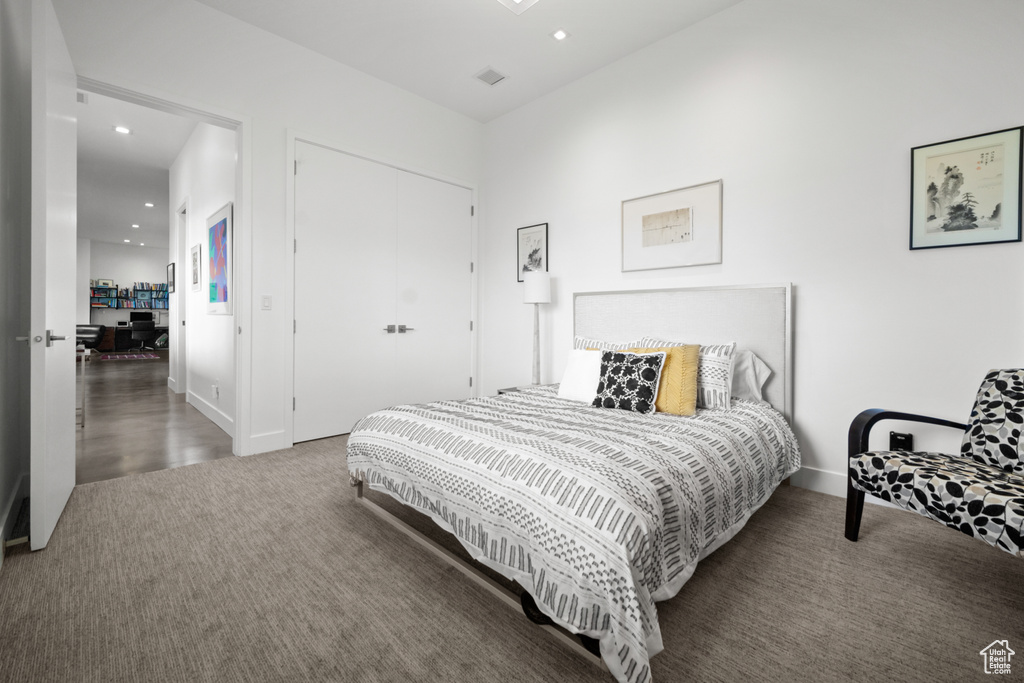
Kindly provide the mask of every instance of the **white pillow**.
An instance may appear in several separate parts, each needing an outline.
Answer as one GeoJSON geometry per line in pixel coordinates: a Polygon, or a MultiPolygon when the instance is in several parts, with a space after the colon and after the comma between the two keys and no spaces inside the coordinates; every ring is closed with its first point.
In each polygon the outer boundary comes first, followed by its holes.
{"type": "Polygon", "coordinates": [[[731,375],[731,394],[733,398],[737,398],[763,402],[762,389],[772,373],[771,369],[754,353],[746,349],[737,349],[734,354],[731,375]]]}
{"type": "Polygon", "coordinates": [[[602,352],[597,350],[576,349],[569,352],[567,365],[558,390],[558,397],[566,399],[591,404],[597,396],[597,387],[600,380],[602,352]]]}

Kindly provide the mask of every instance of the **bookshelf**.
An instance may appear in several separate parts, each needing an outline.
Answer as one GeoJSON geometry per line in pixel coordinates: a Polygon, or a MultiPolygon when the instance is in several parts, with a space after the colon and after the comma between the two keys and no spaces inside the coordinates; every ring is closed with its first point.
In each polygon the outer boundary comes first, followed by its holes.
{"type": "Polygon", "coordinates": [[[166,283],[153,283],[137,282],[130,288],[123,288],[116,285],[108,287],[91,286],[90,297],[90,304],[92,309],[149,309],[166,310],[168,306],[167,287],[166,283]]]}

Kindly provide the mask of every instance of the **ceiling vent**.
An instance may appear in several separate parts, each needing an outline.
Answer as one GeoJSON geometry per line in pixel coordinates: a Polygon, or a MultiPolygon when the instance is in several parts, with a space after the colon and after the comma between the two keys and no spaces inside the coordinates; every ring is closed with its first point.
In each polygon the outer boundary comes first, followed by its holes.
{"type": "Polygon", "coordinates": [[[489,67],[488,67],[475,75],[476,78],[488,85],[493,86],[506,79],[506,76],[489,67]]]}

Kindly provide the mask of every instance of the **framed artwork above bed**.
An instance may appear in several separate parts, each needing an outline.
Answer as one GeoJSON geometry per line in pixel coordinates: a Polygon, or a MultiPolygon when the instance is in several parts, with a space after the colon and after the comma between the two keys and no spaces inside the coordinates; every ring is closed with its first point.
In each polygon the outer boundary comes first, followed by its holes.
{"type": "Polygon", "coordinates": [[[622,272],[722,263],[722,180],[622,201],[622,272]]]}

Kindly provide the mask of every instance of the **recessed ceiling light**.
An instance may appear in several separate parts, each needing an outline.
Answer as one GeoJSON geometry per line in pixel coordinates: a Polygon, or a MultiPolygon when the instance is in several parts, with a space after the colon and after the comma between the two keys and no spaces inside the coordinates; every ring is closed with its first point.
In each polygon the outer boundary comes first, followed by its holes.
{"type": "Polygon", "coordinates": [[[536,3],[539,0],[497,0],[504,6],[517,15],[521,14],[536,3]]]}
{"type": "Polygon", "coordinates": [[[123,239],[124,243],[130,243],[130,240],[129,239],[125,239],[124,241],[123,239]]]}
{"type": "Polygon", "coordinates": [[[131,134],[131,130],[124,126],[114,126],[113,129],[116,132],[122,134],[127,135],[131,134]]]}
{"type": "Polygon", "coordinates": [[[140,246],[145,246],[144,243],[140,243],[140,246]]]}
{"type": "Polygon", "coordinates": [[[130,226],[134,229],[136,229],[140,227],[139,224],[133,224],[130,226]]]}
{"type": "Polygon", "coordinates": [[[560,41],[565,39],[571,35],[563,29],[559,29],[550,34],[555,40],[560,41]]]}
{"type": "Polygon", "coordinates": [[[153,208],[154,206],[154,204],[150,202],[147,202],[143,205],[148,208],[153,208]]]}

